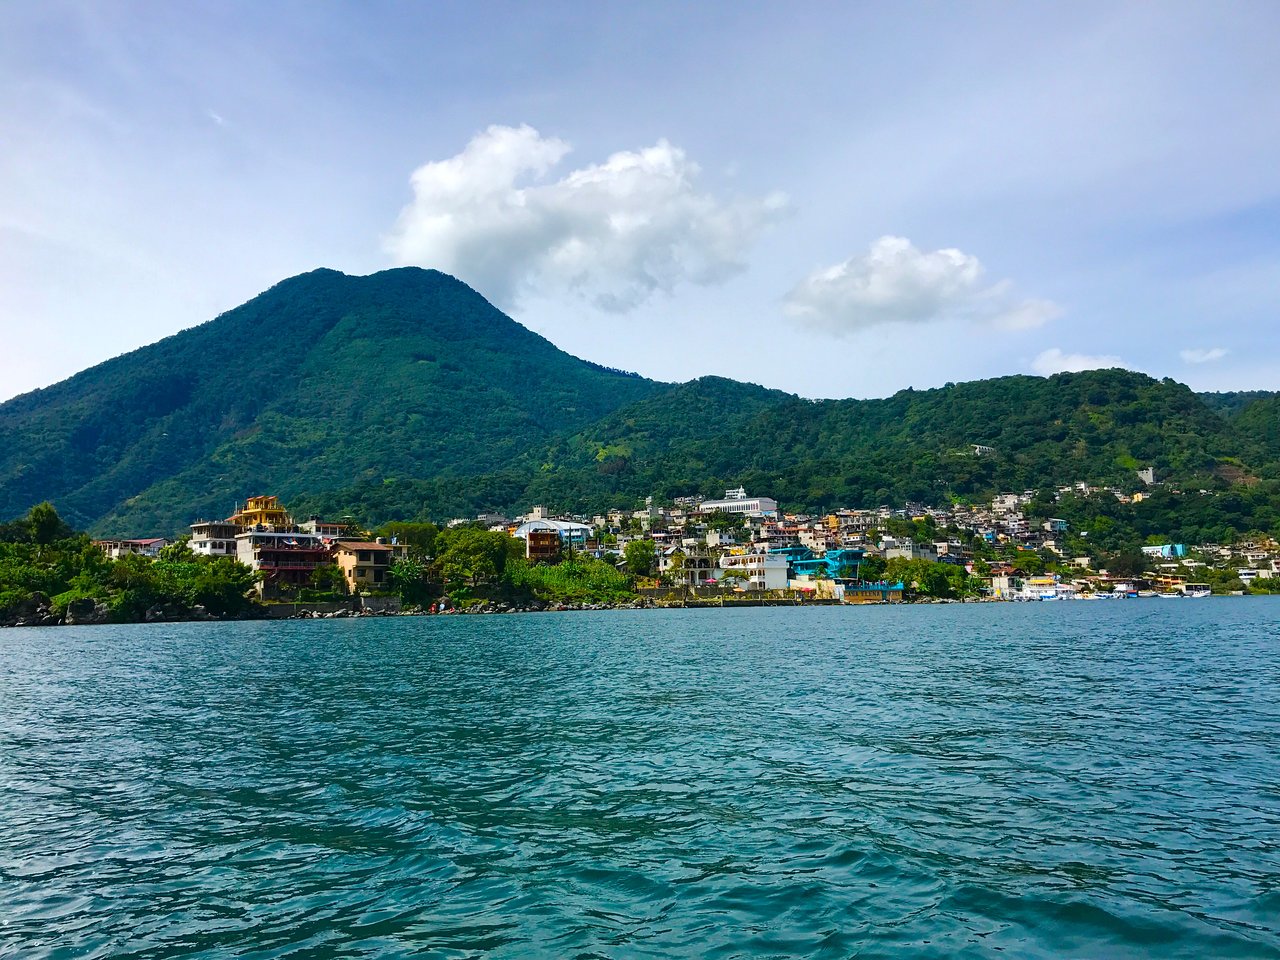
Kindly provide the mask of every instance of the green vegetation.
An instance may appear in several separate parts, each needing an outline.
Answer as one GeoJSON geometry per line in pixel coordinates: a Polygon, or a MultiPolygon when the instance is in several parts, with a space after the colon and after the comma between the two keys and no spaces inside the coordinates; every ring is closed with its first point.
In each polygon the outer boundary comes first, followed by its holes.
{"type": "Polygon", "coordinates": [[[542,601],[566,603],[613,603],[628,602],[635,599],[632,580],[607,562],[584,556],[577,556],[553,565],[531,564],[521,558],[508,564],[507,579],[514,591],[542,601]]]}
{"type": "MultiPolygon", "coordinates": [[[[1016,376],[896,394],[883,400],[813,400],[713,376],[672,386],[578,360],[511,320],[462,283],[437,272],[404,267],[361,278],[322,269],[284,281],[251,301],[207,323],[84,371],[69,380],[0,404],[0,515],[15,515],[51,498],[74,524],[106,536],[174,535],[197,517],[224,516],[237,498],[268,491],[287,498],[298,514],[352,515],[362,522],[419,522],[541,504],[574,513],[632,504],[647,494],[666,499],[741,485],[802,511],[914,501],[934,504],[1087,480],[1137,490],[1136,468],[1149,465],[1173,487],[1236,496],[1240,505],[1218,517],[1191,513],[1177,522],[1186,530],[1271,529],[1280,506],[1280,395],[1263,392],[1197,395],[1184,385],[1118,369],[1042,377],[1016,376]]],[[[432,529],[413,532],[432,555],[432,529]]]]}
{"type": "MultiPolygon", "coordinates": [[[[1248,401],[1230,416],[1204,403],[1184,385],[1123,370],[1102,370],[1044,378],[1009,377],[924,391],[907,390],[883,400],[812,401],[715,377],[670,387],[609,414],[580,434],[553,439],[545,449],[516,459],[499,472],[468,477],[424,477],[391,485],[362,483],[305,499],[306,508],[325,513],[351,509],[410,519],[438,518],[543,504],[580,513],[631,505],[647,494],[666,500],[695,493],[712,494],[740,483],[800,511],[918,501],[927,504],[982,500],[997,492],[1056,488],[1082,479],[1132,492],[1142,489],[1135,466],[1152,466],[1167,488],[1239,495],[1243,507],[1233,521],[1237,529],[1273,529],[1266,516],[1280,510],[1280,401],[1268,394],[1248,401]],[[610,471],[599,470],[601,450],[613,451],[610,471]],[[994,447],[994,454],[974,455],[971,442],[994,447]]],[[[1216,528],[1210,518],[1183,526],[1216,528]]]]}
{"type": "Polygon", "coordinates": [[[902,582],[908,596],[921,596],[942,599],[960,599],[979,596],[983,582],[969,575],[963,566],[919,559],[893,558],[886,562],[881,577],[891,582],[902,582]]]}
{"type": "Polygon", "coordinates": [[[633,576],[642,577],[649,577],[653,575],[656,569],[658,560],[656,545],[653,540],[633,540],[627,543],[624,549],[624,557],[628,570],[633,576]]]}
{"type": "Polygon", "coordinates": [[[34,506],[23,519],[0,525],[0,623],[31,616],[44,608],[53,619],[62,619],[77,600],[86,617],[121,622],[140,622],[153,607],[168,608],[185,615],[201,606],[211,616],[232,617],[250,614],[256,607],[250,596],[257,578],[251,570],[231,559],[193,556],[182,544],[166,548],[156,560],[130,555],[112,562],[84,535],[71,530],[47,502],[34,506]]]}
{"type": "MultiPolygon", "coordinates": [[[[322,269],[283,281],[249,302],[209,322],[84,371],[68,380],[0,404],[0,516],[15,515],[41,500],[52,499],[72,522],[108,536],[176,534],[198,516],[225,516],[235,500],[266,490],[287,497],[365,482],[393,493],[398,477],[457,477],[497,471],[562,431],[579,431],[612,409],[660,390],[659,384],[580,361],[513,321],[464,284],[437,272],[404,267],[361,278],[322,269]]],[[[424,504],[407,513],[371,509],[364,518],[416,518],[424,504]]]]}
{"type": "Polygon", "coordinates": [[[1066,544],[1068,552],[1084,555],[1101,551],[1107,554],[1133,554],[1149,543],[1230,544],[1243,537],[1257,539],[1266,534],[1280,536],[1280,481],[1266,481],[1203,493],[1198,490],[1178,491],[1160,488],[1139,503],[1123,504],[1110,494],[1102,493],[1091,496],[1067,496],[1055,503],[1033,502],[1027,515],[1037,517],[1055,516],[1070,523],[1066,544]]]}

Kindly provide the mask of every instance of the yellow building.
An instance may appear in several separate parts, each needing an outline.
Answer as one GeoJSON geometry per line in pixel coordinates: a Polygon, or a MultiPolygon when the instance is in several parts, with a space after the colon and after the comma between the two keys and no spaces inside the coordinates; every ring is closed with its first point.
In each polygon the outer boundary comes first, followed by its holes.
{"type": "Polygon", "coordinates": [[[244,506],[239,509],[228,519],[239,528],[253,528],[260,525],[280,530],[293,527],[293,521],[276,496],[257,496],[248,498],[244,506]]]}
{"type": "Polygon", "coordinates": [[[333,552],[334,561],[341,570],[348,590],[354,593],[370,589],[385,589],[390,586],[389,571],[394,562],[407,556],[407,544],[389,544],[378,541],[342,541],[335,545],[333,552]]]}

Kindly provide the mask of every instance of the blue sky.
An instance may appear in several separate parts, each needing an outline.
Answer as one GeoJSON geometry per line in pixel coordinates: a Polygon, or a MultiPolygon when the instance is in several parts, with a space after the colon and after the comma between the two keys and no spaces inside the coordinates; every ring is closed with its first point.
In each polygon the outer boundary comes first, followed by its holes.
{"type": "Polygon", "coordinates": [[[454,272],[524,323],[576,355],[670,381],[716,373],[814,396],[871,396],[981,377],[1118,364],[1210,389],[1280,388],[1280,5],[1271,2],[1218,4],[764,4],[86,3],[11,0],[0,7],[0,398],[49,384],[111,356],[212,318],[287,276],[323,265],[360,274],[410,262],[454,272]]]}

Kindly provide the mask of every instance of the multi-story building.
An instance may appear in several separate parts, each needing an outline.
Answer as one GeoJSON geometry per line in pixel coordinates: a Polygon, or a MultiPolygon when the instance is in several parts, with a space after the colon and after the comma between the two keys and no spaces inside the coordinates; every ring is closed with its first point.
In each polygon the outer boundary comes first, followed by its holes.
{"type": "Polygon", "coordinates": [[[526,558],[535,562],[547,563],[557,561],[562,553],[562,541],[558,531],[545,529],[530,529],[526,533],[524,538],[526,542],[526,558]]]}
{"type": "Polygon", "coordinates": [[[673,585],[684,587],[697,587],[713,579],[720,552],[710,547],[697,538],[686,538],[678,544],[674,544],[661,551],[659,557],[659,572],[670,579],[673,585]]]}
{"type": "Polygon", "coordinates": [[[276,496],[254,496],[247,499],[246,503],[229,518],[230,522],[241,528],[249,528],[262,527],[279,530],[293,529],[293,521],[276,496]]]}
{"type": "Polygon", "coordinates": [[[777,554],[755,552],[743,554],[726,555],[721,558],[718,569],[723,573],[738,572],[745,576],[745,586],[751,590],[779,590],[788,588],[788,565],[786,557],[777,554]]]}
{"type": "Polygon", "coordinates": [[[282,587],[297,587],[310,585],[316,569],[331,566],[333,561],[329,548],[319,536],[300,532],[259,529],[255,528],[243,531],[235,537],[236,559],[262,574],[258,591],[265,596],[275,593],[282,587]]]}
{"type": "Polygon", "coordinates": [[[389,544],[380,538],[375,541],[341,541],[333,549],[333,560],[342,572],[344,581],[349,591],[354,593],[363,590],[382,589],[389,585],[389,570],[394,562],[407,556],[407,544],[389,544]]]}
{"type": "Polygon", "coordinates": [[[198,520],[190,526],[191,534],[189,549],[199,555],[218,557],[235,557],[237,552],[236,537],[242,530],[229,520],[198,520]]]}
{"type": "Polygon", "coordinates": [[[887,537],[883,552],[885,560],[899,558],[909,560],[921,559],[931,561],[937,561],[939,557],[937,552],[933,545],[924,545],[916,544],[910,537],[895,541],[890,545],[887,537]]]}
{"type": "Polygon", "coordinates": [[[702,502],[699,509],[703,512],[719,512],[741,514],[753,516],[775,517],[779,514],[777,501],[767,497],[748,498],[743,487],[726,490],[725,500],[707,500],[702,502]]]}
{"type": "Polygon", "coordinates": [[[590,525],[575,521],[551,519],[543,516],[524,521],[512,534],[519,539],[526,539],[531,532],[544,531],[556,533],[563,544],[579,549],[584,549],[594,530],[590,525]]]}

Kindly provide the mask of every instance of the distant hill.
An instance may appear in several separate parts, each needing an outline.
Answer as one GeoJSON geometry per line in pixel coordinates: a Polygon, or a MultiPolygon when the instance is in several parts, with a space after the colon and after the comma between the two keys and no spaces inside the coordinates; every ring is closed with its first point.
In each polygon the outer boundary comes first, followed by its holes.
{"type": "Polygon", "coordinates": [[[1280,479],[1280,394],[1196,394],[1184,385],[1120,369],[1041,377],[1015,376],[898,393],[886,399],[816,401],[718,377],[666,385],[576,359],[507,317],[461,282],[437,272],[405,267],[359,278],[324,269],[291,278],[217,319],[82,372],[67,381],[0,404],[0,518],[16,516],[45,498],[77,525],[118,535],[177,532],[197,516],[227,515],[235,501],[253,493],[280,493],[298,513],[354,511],[370,520],[463,515],[544,504],[576,512],[630,504],[644,495],[712,494],[739,484],[802,509],[946,499],[1086,480],[1136,487],[1138,467],[1153,466],[1161,477],[1208,488],[1280,479]]]}
{"type": "Polygon", "coordinates": [[[1203,392],[1196,394],[1207,406],[1226,417],[1234,417],[1257,400],[1274,398],[1280,395],[1272,391],[1255,390],[1251,391],[1203,392]]]}
{"type": "Polygon", "coordinates": [[[814,401],[729,380],[709,378],[672,386],[618,409],[579,432],[559,438],[498,474],[457,480],[427,479],[374,488],[363,484],[306,501],[320,510],[353,509],[374,516],[409,516],[417,503],[432,504],[437,517],[521,504],[544,503],[577,512],[652,494],[662,497],[714,493],[740,483],[796,509],[812,510],[916,501],[934,504],[954,496],[983,496],[999,490],[1022,490],[1085,480],[1139,490],[1138,468],[1152,466],[1161,478],[1216,488],[1254,480],[1256,469],[1277,459],[1248,432],[1211,410],[1185,385],[1119,369],[1041,377],[1013,376],[922,391],[904,390],[886,399],[814,401]]]}
{"type": "MultiPolygon", "coordinates": [[[[1184,386],[1123,370],[1102,370],[1044,378],[1013,376],[922,391],[906,390],[885,399],[810,401],[707,381],[679,386],[613,412],[563,446],[565,468],[580,475],[564,486],[579,490],[589,483],[581,473],[584,460],[608,463],[612,450],[629,461],[614,477],[635,476],[629,489],[673,492],[695,480],[691,466],[719,485],[742,483],[799,506],[828,507],[843,503],[934,502],[950,493],[969,494],[995,489],[1017,489],[1081,479],[1136,485],[1136,469],[1153,465],[1161,476],[1212,476],[1222,459],[1239,452],[1236,435],[1184,386]]],[[[554,489],[555,474],[544,471],[534,485],[554,489]]],[[[597,471],[599,485],[612,478],[597,471]]]]}
{"type": "Polygon", "coordinates": [[[52,499],[67,519],[95,530],[125,533],[170,532],[198,516],[226,515],[237,499],[258,490],[289,496],[397,476],[427,476],[494,471],[560,432],[580,429],[615,408],[662,389],[651,381],[610,371],[572,357],[501,313],[465,284],[435,271],[404,268],[358,278],[323,269],[289,279],[219,318],[0,405],[0,516],[15,516],[39,500],[52,499]]]}
{"type": "Polygon", "coordinates": [[[1259,397],[1246,405],[1236,414],[1232,421],[1235,431],[1244,442],[1252,445],[1251,454],[1256,461],[1273,464],[1280,460],[1280,395],[1272,394],[1259,397]]]}

